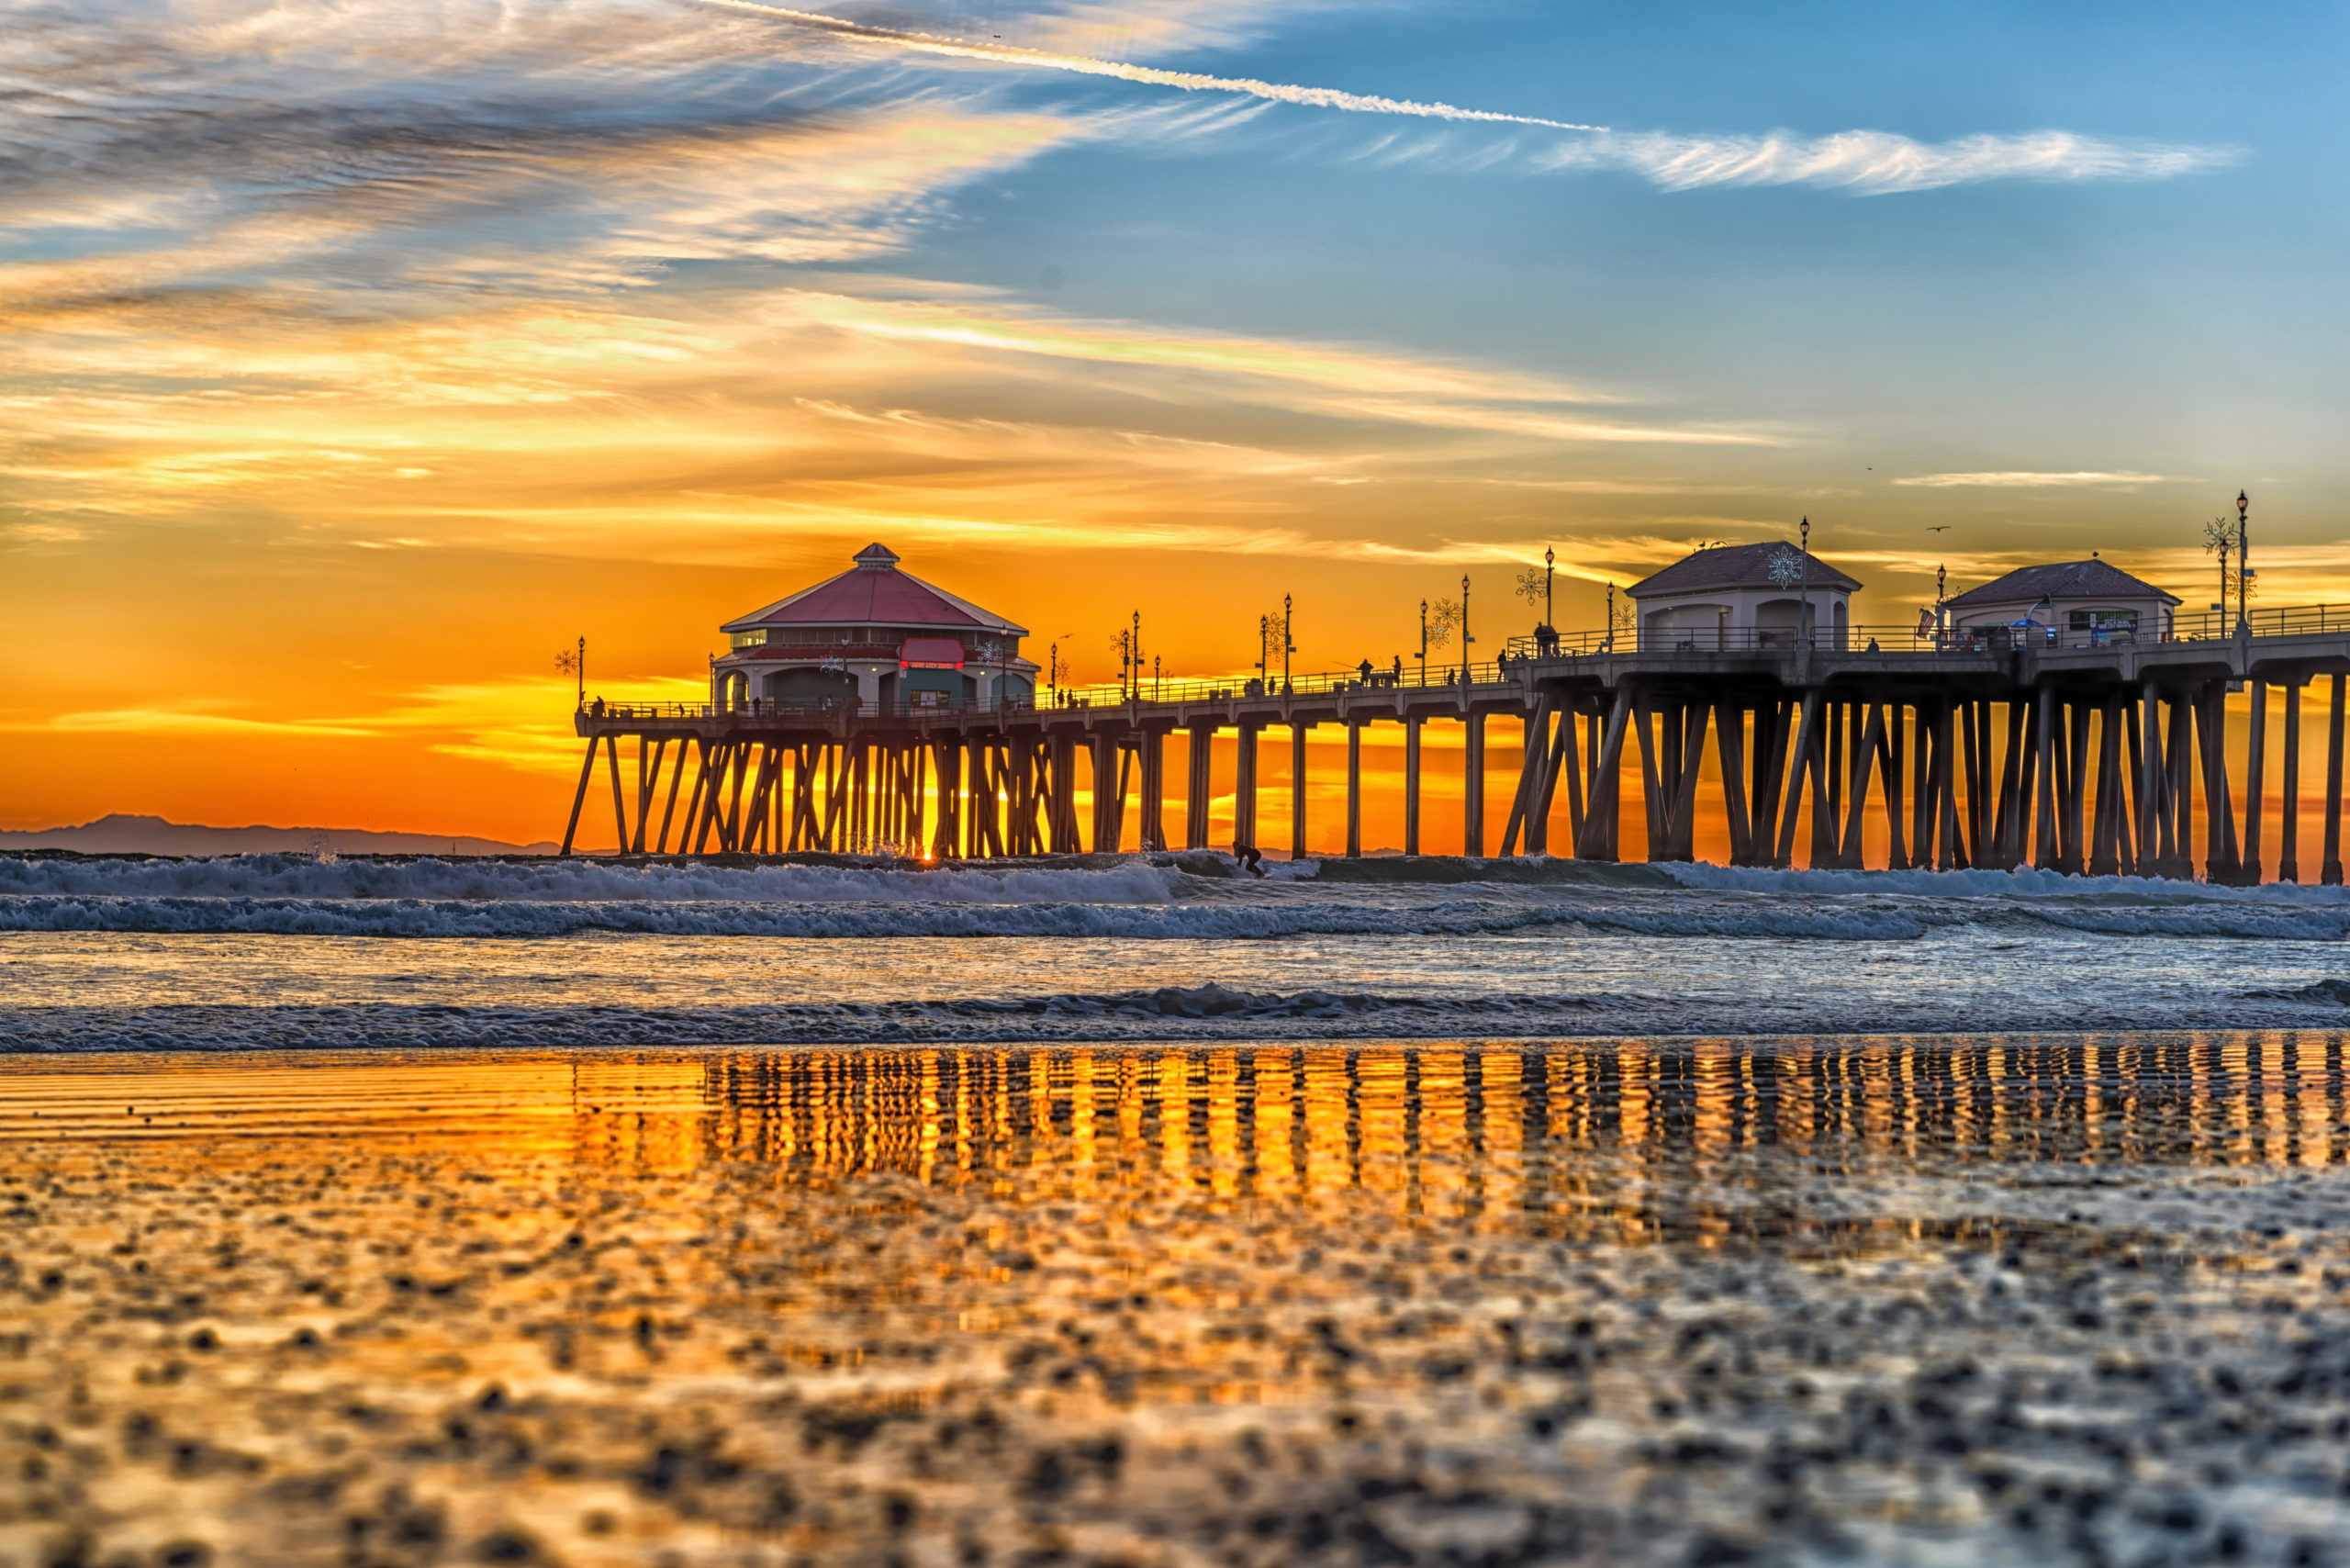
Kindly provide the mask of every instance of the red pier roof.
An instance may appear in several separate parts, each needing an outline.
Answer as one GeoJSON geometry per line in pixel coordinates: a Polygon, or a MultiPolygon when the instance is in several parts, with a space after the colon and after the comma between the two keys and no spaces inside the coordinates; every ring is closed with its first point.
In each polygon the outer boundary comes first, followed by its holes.
{"type": "Polygon", "coordinates": [[[937,628],[994,632],[1016,637],[1026,635],[1026,629],[898,569],[899,556],[877,542],[856,554],[853,569],[724,624],[722,630],[732,633],[781,626],[937,628]]]}

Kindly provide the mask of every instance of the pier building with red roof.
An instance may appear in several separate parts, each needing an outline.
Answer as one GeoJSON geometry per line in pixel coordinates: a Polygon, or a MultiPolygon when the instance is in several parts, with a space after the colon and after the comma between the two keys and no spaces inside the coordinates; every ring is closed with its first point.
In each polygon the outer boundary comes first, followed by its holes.
{"type": "Polygon", "coordinates": [[[731,650],[711,661],[711,703],[726,711],[806,710],[878,714],[936,711],[989,711],[1033,704],[1039,666],[1019,651],[1028,629],[902,570],[897,554],[877,541],[854,555],[851,569],[722,624],[731,650]]]}

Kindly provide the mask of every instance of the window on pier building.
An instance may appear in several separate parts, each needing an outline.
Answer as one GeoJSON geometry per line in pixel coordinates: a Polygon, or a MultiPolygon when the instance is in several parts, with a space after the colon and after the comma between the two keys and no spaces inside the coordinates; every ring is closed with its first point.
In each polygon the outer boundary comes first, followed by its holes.
{"type": "Polygon", "coordinates": [[[2100,631],[2134,633],[2140,616],[2136,610],[2074,610],[2068,612],[2068,630],[2083,632],[2100,631]]]}

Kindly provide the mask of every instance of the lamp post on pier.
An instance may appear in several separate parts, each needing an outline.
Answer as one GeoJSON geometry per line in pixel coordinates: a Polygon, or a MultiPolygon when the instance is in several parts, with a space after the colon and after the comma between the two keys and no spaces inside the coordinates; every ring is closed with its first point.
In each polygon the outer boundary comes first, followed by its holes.
{"type": "Polygon", "coordinates": [[[1465,572],[1461,579],[1460,622],[1463,654],[1461,683],[1465,687],[1471,683],[1471,647],[1474,641],[1470,629],[1470,598],[1471,579],[1465,572]]]}
{"type": "Polygon", "coordinates": [[[1291,687],[1291,656],[1294,650],[1292,632],[1292,597],[1285,593],[1283,600],[1283,614],[1281,626],[1283,655],[1283,693],[1288,693],[1291,687]]]}
{"type": "Polygon", "coordinates": [[[2241,488],[2236,502],[2239,514],[2237,539],[2237,586],[2238,630],[2248,634],[2248,598],[2254,572],[2248,566],[2248,494],[2241,488]]]}
{"type": "Polygon", "coordinates": [[[1429,631],[1427,615],[1428,602],[1424,599],[1420,601],[1419,610],[1420,639],[1417,656],[1420,666],[1420,685],[1424,688],[1426,684],[1427,663],[1429,647],[1428,638],[1429,631]]]}
{"type": "Polygon", "coordinates": [[[2220,603],[2221,635],[2226,634],[2230,629],[2228,623],[2229,588],[2230,580],[2228,562],[2233,543],[2223,532],[2219,544],[2219,553],[2222,598],[2220,603]]]}
{"type": "Polygon", "coordinates": [[[1808,548],[1809,521],[1806,515],[1801,521],[1799,531],[1802,554],[1803,576],[1799,615],[1805,642],[1807,645],[1815,640],[1808,593],[1811,562],[1808,548]]]}
{"type": "Polygon", "coordinates": [[[585,640],[583,635],[577,639],[576,650],[564,650],[556,655],[555,665],[559,671],[576,674],[576,706],[585,708],[585,640]]]}

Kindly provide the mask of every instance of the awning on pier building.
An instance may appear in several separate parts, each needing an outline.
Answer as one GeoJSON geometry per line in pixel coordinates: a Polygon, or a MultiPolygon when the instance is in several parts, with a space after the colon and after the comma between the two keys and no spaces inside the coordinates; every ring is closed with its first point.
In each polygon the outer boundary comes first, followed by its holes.
{"type": "Polygon", "coordinates": [[[1731,650],[1794,644],[1807,625],[1815,628],[1821,646],[1843,647],[1847,637],[1850,596],[1863,586],[1860,581],[1782,540],[1700,549],[1628,588],[1639,612],[1639,644],[1642,649],[1731,650]]]}
{"type": "Polygon", "coordinates": [[[1960,636],[1990,635],[1998,628],[2041,642],[2073,646],[2166,639],[2179,598],[2093,555],[2088,560],[2024,566],[1944,601],[1946,627],[1960,636]]]}
{"type": "Polygon", "coordinates": [[[964,666],[966,650],[960,641],[940,638],[909,638],[898,650],[901,667],[960,669],[964,666]]]}
{"type": "Polygon", "coordinates": [[[851,705],[868,712],[937,708],[987,708],[1032,700],[1038,666],[1018,651],[1027,628],[900,569],[898,554],[877,542],[856,554],[851,569],[722,624],[732,649],[713,662],[712,702],[732,709],[752,704],[830,709],[851,705]]]}

